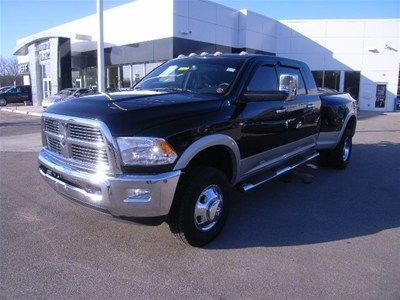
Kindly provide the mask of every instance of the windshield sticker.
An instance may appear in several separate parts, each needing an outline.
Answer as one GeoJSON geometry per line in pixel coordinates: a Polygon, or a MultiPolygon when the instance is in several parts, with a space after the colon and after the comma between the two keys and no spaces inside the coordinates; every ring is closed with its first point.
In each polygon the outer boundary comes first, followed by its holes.
{"type": "Polygon", "coordinates": [[[163,77],[170,76],[177,68],[177,66],[175,65],[171,65],[173,66],[170,66],[160,74],[159,73],[158,77],[163,77]]]}
{"type": "Polygon", "coordinates": [[[187,71],[191,68],[187,67],[181,67],[177,70],[180,71],[187,71]]]}
{"type": "Polygon", "coordinates": [[[217,88],[216,92],[220,94],[223,93],[224,93],[224,89],[222,88],[217,88]]]}
{"type": "Polygon", "coordinates": [[[234,68],[230,68],[230,67],[225,70],[228,72],[234,72],[237,70],[234,68]]]}

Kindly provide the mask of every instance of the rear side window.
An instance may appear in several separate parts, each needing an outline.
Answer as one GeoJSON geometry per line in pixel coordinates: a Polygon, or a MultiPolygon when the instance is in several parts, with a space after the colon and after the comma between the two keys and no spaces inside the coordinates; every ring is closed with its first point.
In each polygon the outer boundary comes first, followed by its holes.
{"type": "Polygon", "coordinates": [[[298,89],[297,93],[298,95],[302,95],[306,94],[306,90],[303,78],[299,69],[298,68],[284,67],[280,67],[278,71],[279,76],[283,74],[290,74],[297,75],[298,77],[298,89]]]}
{"type": "Polygon", "coordinates": [[[247,91],[254,92],[277,91],[278,89],[278,80],[276,74],[275,67],[271,66],[260,66],[255,72],[252,77],[247,87],[247,91]]]}

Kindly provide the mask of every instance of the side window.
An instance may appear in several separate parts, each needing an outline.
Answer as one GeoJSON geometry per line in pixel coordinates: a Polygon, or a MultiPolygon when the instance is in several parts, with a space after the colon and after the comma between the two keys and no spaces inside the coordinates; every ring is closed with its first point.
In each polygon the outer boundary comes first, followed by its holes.
{"type": "Polygon", "coordinates": [[[280,67],[278,72],[280,77],[281,74],[293,74],[298,76],[298,90],[297,94],[299,95],[303,95],[306,94],[306,90],[303,78],[299,69],[295,68],[285,67],[280,67]]]}
{"type": "Polygon", "coordinates": [[[21,93],[22,91],[21,87],[17,87],[15,92],[17,93],[21,93]]]}
{"type": "Polygon", "coordinates": [[[275,67],[271,66],[260,66],[255,72],[252,77],[247,87],[247,91],[253,92],[272,91],[277,91],[278,89],[278,81],[275,70],[275,67]]]}

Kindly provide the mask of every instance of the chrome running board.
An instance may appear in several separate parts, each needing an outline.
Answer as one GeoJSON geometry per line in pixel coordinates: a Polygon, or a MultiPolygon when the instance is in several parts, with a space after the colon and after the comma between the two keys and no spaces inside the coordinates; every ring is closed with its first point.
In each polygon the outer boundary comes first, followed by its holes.
{"type": "Polygon", "coordinates": [[[306,156],[302,156],[291,164],[287,166],[284,166],[275,170],[270,171],[254,177],[249,182],[243,183],[239,185],[239,189],[244,192],[247,192],[252,190],[267,182],[268,182],[290,171],[319,156],[319,152],[314,152],[306,156]]]}

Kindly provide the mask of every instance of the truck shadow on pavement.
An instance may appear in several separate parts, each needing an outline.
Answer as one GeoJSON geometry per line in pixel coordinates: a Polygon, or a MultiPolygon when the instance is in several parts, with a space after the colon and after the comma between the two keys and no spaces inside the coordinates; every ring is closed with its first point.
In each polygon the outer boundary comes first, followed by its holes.
{"type": "Polygon", "coordinates": [[[353,145],[352,159],[349,166],[344,170],[334,170],[315,166],[304,166],[301,170],[316,176],[311,184],[305,184],[296,179],[289,183],[278,181],[271,182],[254,192],[247,194],[235,193],[228,222],[219,238],[205,248],[212,249],[229,249],[253,247],[274,247],[315,244],[354,238],[377,233],[384,230],[400,227],[400,187],[399,183],[400,173],[399,161],[400,157],[400,144],[385,142],[377,144],[359,144],[353,145]]]}

